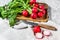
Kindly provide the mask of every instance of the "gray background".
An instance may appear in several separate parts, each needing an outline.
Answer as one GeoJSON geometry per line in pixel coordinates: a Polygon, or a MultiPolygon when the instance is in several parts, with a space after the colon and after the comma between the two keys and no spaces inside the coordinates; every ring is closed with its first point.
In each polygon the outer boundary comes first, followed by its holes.
{"type": "MultiPolygon", "coordinates": [[[[29,27],[28,29],[18,30],[10,28],[8,22],[9,24],[8,20],[4,19],[3,21],[0,17],[0,36],[3,36],[1,37],[0,38],[0,40],[5,40],[6,39],[7,40],[36,40],[36,38],[34,37],[32,29],[30,27],[31,25],[25,24],[22,20],[21,23],[18,25],[16,25],[13,27],[18,28],[29,26],[29,27]],[[6,38],[4,39],[2,38],[6,38]]],[[[46,3],[49,5],[49,21],[45,23],[42,24],[45,24],[52,25],[56,27],[58,30],[59,31],[50,31],[52,32],[52,36],[48,37],[50,38],[45,38],[42,40],[60,40],[59,36],[60,38],[59,34],[60,36],[60,0],[37,0],[37,2],[41,2],[46,3]]],[[[12,0],[0,0],[0,6],[2,6],[6,4],[10,1],[12,0]]],[[[42,29],[45,30],[47,29],[42,29]]]]}

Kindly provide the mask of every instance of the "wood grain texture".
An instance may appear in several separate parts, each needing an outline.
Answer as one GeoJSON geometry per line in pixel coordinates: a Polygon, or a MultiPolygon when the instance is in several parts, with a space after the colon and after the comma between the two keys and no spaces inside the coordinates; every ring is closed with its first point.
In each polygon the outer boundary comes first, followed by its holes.
{"type": "Polygon", "coordinates": [[[48,25],[44,24],[37,24],[39,25],[43,28],[54,31],[57,31],[57,29],[53,26],[48,25]]]}

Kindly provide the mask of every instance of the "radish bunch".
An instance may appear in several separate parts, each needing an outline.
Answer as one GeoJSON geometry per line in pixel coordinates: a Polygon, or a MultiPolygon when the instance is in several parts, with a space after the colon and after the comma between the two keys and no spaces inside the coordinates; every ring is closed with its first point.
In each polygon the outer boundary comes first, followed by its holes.
{"type": "Polygon", "coordinates": [[[45,16],[46,12],[45,6],[43,4],[41,5],[37,3],[36,3],[36,0],[30,0],[30,3],[29,4],[31,6],[31,9],[32,10],[31,13],[29,14],[28,10],[23,10],[22,14],[23,16],[28,17],[29,16],[30,18],[32,18],[32,19],[41,18],[45,16]],[[30,15],[30,16],[29,15],[30,15]]]}

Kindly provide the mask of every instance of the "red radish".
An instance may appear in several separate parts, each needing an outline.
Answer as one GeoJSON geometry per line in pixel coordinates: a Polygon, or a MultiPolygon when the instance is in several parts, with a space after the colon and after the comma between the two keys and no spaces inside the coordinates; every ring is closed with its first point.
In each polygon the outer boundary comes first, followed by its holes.
{"type": "Polygon", "coordinates": [[[37,9],[38,8],[34,6],[33,8],[37,9]]]}
{"type": "Polygon", "coordinates": [[[27,10],[23,10],[22,15],[26,17],[27,15],[28,17],[28,11],[27,10]]]}
{"type": "Polygon", "coordinates": [[[35,4],[33,5],[38,8],[39,5],[37,3],[35,4]]]}
{"type": "Polygon", "coordinates": [[[32,19],[36,19],[37,18],[37,14],[36,13],[32,13],[31,16],[32,19]]]}
{"type": "Polygon", "coordinates": [[[44,33],[44,36],[50,36],[51,34],[51,32],[47,30],[46,30],[42,33],[44,33]]]}
{"type": "Polygon", "coordinates": [[[46,14],[46,10],[45,9],[41,9],[41,11],[45,14],[46,14]]]}
{"type": "Polygon", "coordinates": [[[31,3],[29,3],[31,7],[32,5],[34,4],[30,2],[31,3]]]}
{"type": "Polygon", "coordinates": [[[41,32],[40,26],[34,26],[33,31],[35,32],[33,33],[41,32]]]}
{"type": "Polygon", "coordinates": [[[39,12],[38,15],[38,17],[43,17],[44,15],[44,13],[43,12],[39,12]]]}
{"type": "Polygon", "coordinates": [[[41,9],[45,9],[44,6],[45,5],[40,5],[39,8],[41,9]]]}
{"type": "Polygon", "coordinates": [[[38,9],[35,7],[33,7],[32,12],[36,13],[37,11],[38,13],[38,9]]]}
{"type": "Polygon", "coordinates": [[[32,4],[36,3],[36,0],[30,0],[31,5],[32,4]]]}
{"type": "Polygon", "coordinates": [[[45,14],[46,14],[46,10],[41,11],[45,14]]]}
{"type": "Polygon", "coordinates": [[[42,39],[43,38],[43,34],[41,33],[36,33],[35,35],[37,39],[42,39]]]}

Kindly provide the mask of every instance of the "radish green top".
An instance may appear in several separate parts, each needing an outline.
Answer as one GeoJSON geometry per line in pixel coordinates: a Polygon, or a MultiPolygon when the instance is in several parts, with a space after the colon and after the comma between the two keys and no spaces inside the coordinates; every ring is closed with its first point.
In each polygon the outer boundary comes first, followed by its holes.
{"type": "Polygon", "coordinates": [[[16,17],[18,13],[22,13],[23,10],[26,10],[30,13],[32,13],[31,8],[29,4],[30,0],[13,0],[9,3],[7,3],[9,4],[1,7],[0,8],[0,17],[4,19],[5,18],[7,18],[9,21],[9,23],[11,27],[15,25],[14,24],[16,23],[16,17]]]}

